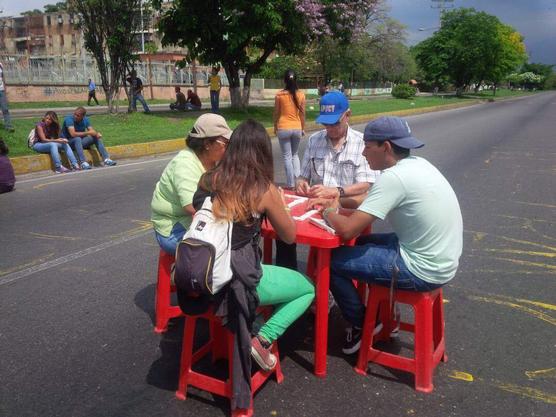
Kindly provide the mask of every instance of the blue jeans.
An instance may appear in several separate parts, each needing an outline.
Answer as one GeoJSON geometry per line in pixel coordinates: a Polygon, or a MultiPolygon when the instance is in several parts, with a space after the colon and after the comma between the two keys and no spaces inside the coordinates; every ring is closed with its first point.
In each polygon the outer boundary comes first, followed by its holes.
{"type": "Polygon", "coordinates": [[[298,149],[302,134],[302,130],[294,129],[289,130],[283,129],[277,129],[277,135],[284,159],[287,187],[295,187],[295,180],[300,174],[300,162],[298,154],[298,149]]]}
{"type": "Polygon", "coordinates": [[[32,149],[37,152],[40,153],[50,154],[53,162],[56,168],[58,168],[62,165],[59,150],[63,150],[66,154],[70,162],[73,167],[78,167],[77,161],[69,144],[68,143],[46,142],[37,142],[33,145],[32,149]]]}
{"type": "Polygon", "coordinates": [[[182,224],[178,222],[174,225],[170,234],[168,237],[163,236],[155,230],[155,235],[158,242],[160,246],[164,251],[173,256],[175,256],[176,249],[178,244],[182,240],[186,230],[182,224]]]}
{"type": "Polygon", "coordinates": [[[97,148],[103,160],[108,159],[109,155],[105,148],[102,140],[89,135],[84,137],[74,137],[69,139],[69,143],[71,147],[75,150],[78,156],[81,163],[88,162],[84,154],[83,149],[89,148],[93,143],[97,148]]]}
{"type": "Polygon", "coordinates": [[[141,103],[145,112],[150,112],[150,110],[142,94],[134,94],[132,98],[132,108],[135,110],[137,110],[137,101],[138,99],[141,103]]]}
{"type": "Polygon", "coordinates": [[[402,290],[424,292],[438,288],[442,285],[428,283],[410,272],[399,254],[399,244],[397,236],[393,233],[388,234],[373,234],[360,237],[355,246],[351,247],[344,246],[333,250],[331,262],[331,275],[330,288],[339,307],[345,319],[354,326],[362,327],[365,313],[365,305],[361,302],[356,287],[352,284],[352,279],[389,287],[391,283],[394,264],[398,267],[399,271],[395,287],[402,290]]]}
{"type": "Polygon", "coordinates": [[[210,90],[211,109],[213,113],[218,113],[219,109],[219,97],[220,91],[216,91],[210,90]]]}
{"type": "Polygon", "coordinates": [[[4,90],[0,90],[0,108],[3,114],[4,122],[4,127],[7,128],[12,128],[11,119],[8,108],[7,96],[4,90]]]}
{"type": "Polygon", "coordinates": [[[201,110],[201,106],[196,106],[190,103],[186,103],[185,108],[187,110],[191,110],[196,111],[201,110]]]}

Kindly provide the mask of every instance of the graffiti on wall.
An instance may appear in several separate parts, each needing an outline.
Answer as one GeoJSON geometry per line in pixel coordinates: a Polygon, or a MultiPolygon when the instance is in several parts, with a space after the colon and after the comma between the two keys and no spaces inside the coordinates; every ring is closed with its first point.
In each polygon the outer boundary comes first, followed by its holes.
{"type": "Polygon", "coordinates": [[[43,90],[43,94],[48,97],[51,96],[57,96],[71,94],[82,94],[87,92],[87,87],[78,87],[74,86],[72,87],[66,86],[62,87],[52,86],[46,86],[43,90]]]}

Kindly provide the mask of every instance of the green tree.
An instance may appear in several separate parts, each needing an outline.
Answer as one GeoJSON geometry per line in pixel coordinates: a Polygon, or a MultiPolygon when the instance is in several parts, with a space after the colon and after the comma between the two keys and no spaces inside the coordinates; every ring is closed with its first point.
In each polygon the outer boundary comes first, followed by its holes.
{"type": "Polygon", "coordinates": [[[62,1],[54,4],[46,4],[44,7],[44,12],[47,13],[53,13],[65,11],[67,10],[67,3],[66,1],[62,1]]]}
{"type": "Polygon", "coordinates": [[[176,44],[187,47],[190,58],[198,60],[204,64],[222,64],[228,78],[232,107],[244,107],[248,105],[252,76],[257,72],[275,50],[287,55],[300,53],[310,40],[326,34],[331,34],[343,39],[349,38],[357,30],[360,20],[359,16],[364,14],[374,7],[378,0],[244,0],[175,0],[171,8],[162,8],[162,0],[153,0],[155,7],[163,11],[159,25],[165,44],[176,44]],[[240,71],[244,72],[243,91],[240,90],[240,71]]]}
{"type": "Polygon", "coordinates": [[[131,111],[131,104],[129,87],[125,83],[125,77],[136,57],[133,53],[135,42],[135,33],[139,27],[138,13],[140,0],[69,0],[70,11],[80,14],[79,25],[83,32],[85,48],[93,54],[99,70],[103,89],[106,95],[109,112],[115,112],[115,97],[123,84],[130,104],[127,111],[131,111]]]}
{"type": "Polygon", "coordinates": [[[497,83],[523,62],[525,52],[521,36],[510,27],[501,23],[498,18],[483,12],[479,12],[474,9],[460,8],[443,14],[441,28],[430,37],[414,47],[414,53],[418,65],[425,75],[426,80],[434,84],[438,84],[447,79],[456,86],[458,96],[473,83],[480,83],[487,79],[492,82],[497,83]]]}
{"type": "Polygon", "coordinates": [[[522,35],[506,24],[499,23],[497,32],[498,40],[494,45],[494,49],[490,51],[490,57],[491,61],[485,67],[485,72],[479,79],[477,86],[483,80],[492,83],[494,87],[493,92],[495,96],[497,87],[508,75],[527,60],[527,56],[522,35]]]}
{"type": "Polygon", "coordinates": [[[32,9],[34,10],[30,10],[22,12],[21,13],[22,16],[32,16],[41,15],[43,12],[41,10],[37,9],[32,9]]]}

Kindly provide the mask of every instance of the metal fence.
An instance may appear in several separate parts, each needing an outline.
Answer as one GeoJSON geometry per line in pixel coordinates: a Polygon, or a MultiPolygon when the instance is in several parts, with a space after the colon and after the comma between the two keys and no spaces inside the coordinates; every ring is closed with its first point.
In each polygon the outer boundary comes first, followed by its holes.
{"type": "MultiPolygon", "coordinates": [[[[93,58],[89,56],[77,57],[62,56],[58,57],[46,56],[6,55],[0,55],[0,60],[4,67],[4,71],[9,84],[29,85],[38,84],[64,85],[71,84],[87,84],[90,77],[98,84],[100,80],[100,75],[96,64],[93,58]]],[[[177,67],[173,62],[136,62],[135,68],[139,77],[146,83],[151,83],[155,85],[192,85],[193,81],[194,70],[192,66],[181,68],[177,67]]],[[[207,83],[211,71],[211,67],[196,66],[195,70],[198,85],[202,85],[207,83]]],[[[228,84],[225,74],[221,74],[223,86],[228,84]]]]}

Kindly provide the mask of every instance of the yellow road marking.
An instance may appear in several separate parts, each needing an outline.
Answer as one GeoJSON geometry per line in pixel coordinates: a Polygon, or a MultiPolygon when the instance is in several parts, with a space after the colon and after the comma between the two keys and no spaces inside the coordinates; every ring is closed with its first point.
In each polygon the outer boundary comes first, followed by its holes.
{"type": "Polygon", "coordinates": [[[498,305],[502,305],[514,308],[528,314],[533,316],[548,323],[556,326],[556,319],[546,314],[518,304],[512,302],[491,298],[475,296],[470,296],[469,298],[476,301],[481,301],[489,303],[493,303],[498,305]]]}
{"type": "Polygon", "coordinates": [[[474,236],[474,240],[482,240],[486,236],[490,236],[511,242],[518,243],[530,246],[539,247],[548,250],[556,252],[556,247],[529,241],[511,238],[505,236],[492,234],[470,230],[465,230],[466,233],[472,233],[474,236]],[[475,237],[480,236],[480,239],[475,237]]]}
{"type": "Polygon", "coordinates": [[[540,370],[534,371],[525,371],[526,376],[531,379],[542,378],[556,378],[556,368],[551,368],[549,369],[540,370]]]}
{"type": "Polygon", "coordinates": [[[490,252],[517,254],[535,256],[547,257],[550,258],[556,258],[556,252],[545,252],[527,251],[512,249],[500,249],[489,248],[485,249],[481,249],[483,250],[481,251],[490,252]]]}
{"type": "Polygon", "coordinates": [[[530,398],[550,404],[556,404],[556,395],[544,392],[540,390],[532,388],[520,386],[512,384],[499,382],[495,382],[493,385],[498,388],[508,392],[517,394],[521,396],[530,398]]]}
{"type": "Polygon", "coordinates": [[[32,232],[30,232],[28,233],[39,238],[50,239],[57,239],[68,240],[73,241],[81,239],[77,237],[62,236],[54,235],[50,235],[32,232]]]}
{"type": "Polygon", "coordinates": [[[474,381],[474,377],[470,374],[465,372],[457,371],[454,370],[449,372],[448,377],[455,379],[464,381],[468,382],[472,382],[474,381]]]}
{"type": "Polygon", "coordinates": [[[33,189],[38,190],[43,188],[49,185],[63,183],[68,181],[71,179],[65,179],[63,180],[53,181],[33,186],[33,189]]]}
{"type": "Polygon", "coordinates": [[[538,262],[533,262],[516,259],[511,258],[499,257],[493,257],[490,259],[495,259],[499,260],[506,261],[517,264],[527,266],[532,266],[547,269],[556,271],[556,265],[552,265],[538,262]]]}

